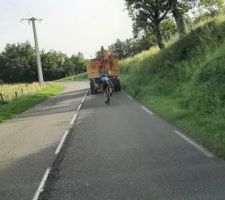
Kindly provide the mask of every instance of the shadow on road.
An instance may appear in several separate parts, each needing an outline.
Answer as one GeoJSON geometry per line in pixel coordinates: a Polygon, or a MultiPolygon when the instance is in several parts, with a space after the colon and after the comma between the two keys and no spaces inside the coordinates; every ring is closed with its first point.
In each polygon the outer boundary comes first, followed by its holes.
{"type": "Polygon", "coordinates": [[[0,171],[0,200],[6,200],[19,199],[28,200],[32,199],[33,195],[34,195],[47,168],[46,163],[49,163],[50,166],[53,161],[54,150],[57,144],[52,145],[47,147],[40,150],[39,152],[31,154],[30,155],[15,161],[4,161],[7,163],[0,171]],[[10,165],[10,167],[7,166],[10,165]]]}
{"type": "Polygon", "coordinates": [[[28,118],[46,115],[49,115],[62,113],[74,111],[76,107],[80,104],[81,99],[84,95],[86,91],[87,90],[75,90],[77,91],[63,93],[52,98],[32,108],[18,116],[14,119],[11,120],[12,123],[16,121],[26,120],[28,118]],[[71,102],[75,102],[73,104],[69,103],[71,102]]]}

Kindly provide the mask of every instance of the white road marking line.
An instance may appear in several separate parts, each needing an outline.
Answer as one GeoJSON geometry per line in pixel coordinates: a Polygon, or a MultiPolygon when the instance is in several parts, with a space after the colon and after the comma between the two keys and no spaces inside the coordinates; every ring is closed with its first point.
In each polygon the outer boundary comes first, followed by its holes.
{"type": "Polygon", "coordinates": [[[47,179],[51,169],[50,168],[46,168],[48,169],[46,170],[44,175],[36,192],[33,198],[33,200],[38,200],[40,193],[43,191],[45,183],[47,179]]]}
{"type": "Polygon", "coordinates": [[[141,106],[142,109],[148,113],[148,114],[153,115],[153,112],[151,111],[147,108],[143,106],[141,106]]]}
{"type": "Polygon", "coordinates": [[[82,104],[78,104],[80,105],[78,106],[77,111],[81,111],[80,110],[82,106],[82,104]]]}
{"type": "Polygon", "coordinates": [[[62,147],[62,145],[63,145],[66,138],[69,132],[69,130],[66,130],[66,131],[61,139],[61,140],[55,152],[56,155],[59,153],[62,147]]]}
{"type": "Polygon", "coordinates": [[[85,97],[84,97],[81,102],[83,104],[85,100],[85,97]]]}
{"type": "MultiPolygon", "coordinates": [[[[89,91],[88,89],[85,93],[85,94],[81,102],[81,104],[83,104],[86,99],[87,95],[89,91]]],[[[81,106],[82,106],[83,105],[81,105],[81,106]]]]}
{"type": "Polygon", "coordinates": [[[133,97],[132,97],[129,95],[127,95],[129,99],[134,100],[133,97]]]}
{"type": "Polygon", "coordinates": [[[75,113],[70,123],[72,125],[73,125],[77,117],[77,113],[75,113]]]}
{"type": "MultiPolygon", "coordinates": [[[[51,169],[50,168],[46,168],[48,169],[46,170],[44,175],[34,196],[32,200],[38,200],[39,196],[44,189],[45,184],[51,169]]],[[[69,130],[66,130],[66,131],[61,139],[61,140],[55,152],[56,155],[58,155],[58,153],[59,153],[66,138],[69,132],[69,130]]],[[[82,103],[79,105],[78,110],[79,111],[81,109],[82,105],[84,102],[89,91],[90,90],[87,90],[82,100],[82,103]]],[[[75,113],[70,123],[71,125],[74,124],[75,121],[77,117],[77,113],[75,113]]]]}
{"type": "Polygon", "coordinates": [[[176,130],[174,130],[175,133],[185,140],[192,145],[201,152],[207,157],[214,157],[214,155],[207,150],[199,144],[198,144],[183,134],[176,130]]]}

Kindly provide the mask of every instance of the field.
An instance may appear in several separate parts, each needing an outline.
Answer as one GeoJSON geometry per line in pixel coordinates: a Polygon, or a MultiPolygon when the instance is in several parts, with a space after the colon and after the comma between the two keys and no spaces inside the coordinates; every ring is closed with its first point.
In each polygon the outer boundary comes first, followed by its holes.
{"type": "Polygon", "coordinates": [[[15,115],[23,112],[29,108],[45,100],[49,97],[56,94],[62,90],[63,90],[63,86],[58,85],[54,84],[46,84],[46,86],[41,88],[36,84],[29,84],[27,87],[27,84],[17,84],[13,85],[7,85],[1,86],[2,92],[4,87],[4,92],[8,94],[9,98],[8,102],[3,104],[0,104],[0,123],[5,120],[12,118],[15,115]],[[13,95],[14,91],[22,90],[20,89],[24,90],[24,95],[18,95],[16,99],[13,95]]]}
{"type": "Polygon", "coordinates": [[[6,103],[14,99],[14,98],[18,98],[20,96],[26,95],[33,94],[40,90],[42,88],[46,86],[42,85],[38,84],[40,83],[34,83],[28,84],[28,83],[26,84],[4,84],[0,85],[0,103],[6,103]]]}

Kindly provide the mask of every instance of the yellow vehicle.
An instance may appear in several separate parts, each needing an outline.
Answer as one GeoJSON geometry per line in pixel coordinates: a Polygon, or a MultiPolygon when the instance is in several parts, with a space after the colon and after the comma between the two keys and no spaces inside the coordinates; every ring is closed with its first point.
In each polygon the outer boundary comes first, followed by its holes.
{"type": "Polygon", "coordinates": [[[119,77],[120,72],[119,63],[118,59],[114,58],[111,52],[106,50],[102,47],[100,51],[96,53],[98,54],[97,55],[95,59],[91,59],[87,61],[86,66],[88,75],[90,82],[90,86],[91,94],[96,94],[101,87],[100,77],[104,74],[108,75],[108,76],[112,82],[114,91],[120,91],[121,89],[121,87],[119,77]]]}

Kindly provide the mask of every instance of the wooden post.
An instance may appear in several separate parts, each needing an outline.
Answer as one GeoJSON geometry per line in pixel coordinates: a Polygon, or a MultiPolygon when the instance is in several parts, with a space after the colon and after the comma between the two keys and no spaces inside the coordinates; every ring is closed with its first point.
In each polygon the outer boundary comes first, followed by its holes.
{"type": "Polygon", "coordinates": [[[0,93],[0,95],[1,103],[4,104],[5,103],[2,93],[0,93]]]}
{"type": "Polygon", "coordinates": [[[23,97],[23,89],[21,87],[21,93],[23,97]]]}
{"type": "Polygon", "coordinates": [[[18,95],[17,91],[15,91],[15,92],[15,96],[17,99],[18,95]]]}

